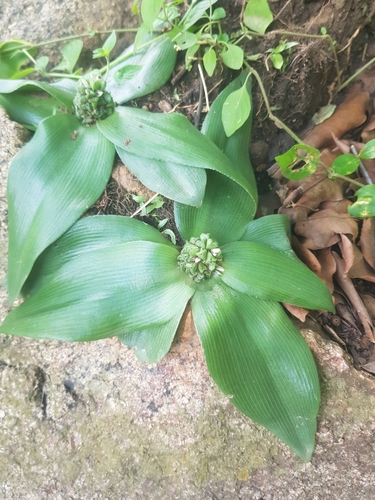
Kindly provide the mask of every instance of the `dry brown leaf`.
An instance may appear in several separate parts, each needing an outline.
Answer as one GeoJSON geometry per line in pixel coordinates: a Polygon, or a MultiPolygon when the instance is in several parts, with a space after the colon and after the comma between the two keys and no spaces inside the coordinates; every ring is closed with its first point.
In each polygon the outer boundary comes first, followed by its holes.
{"type": "Polygon", "coordinates": [[[373,114],[364,128],[361,134],[361,138],[364,143],[366,143],[373,139],[375,139],[375,115],[373,114]]]}
{"type": "Polygon", "coordinates": [[[315,255],[306,247],[302,245],[300,241],[292,234],[292,247],[294,251],[300,260],[313,272],[319,277],[321,278],[321,266],[319,261],[315,255]]]}
{"type": "Polygon", "coordinates": [[[332,294],[334,290],[333,276],[336,271],[336,263],[332,255],[331,247],[322,249],[316,251],[315,255],[320,264],[321,268],[320,276],[332,294]]]}
{"type": "Polygon", "coordinates": [[[336,272],[335,277],[337,281],[347,297],[355,311],[364,329],[366,335],[372,343],[375,343],[374,334],[374,326],[365,306],[353,284],[351,279],[344,273],[345,267],[345,262],[337,253],[333,251],[332,254],[336,262],[337,269],[336,272]]]}
{"type": "Polygon", "coordinates": [[[339,248],[340,248],[342,258],[345,262],[345,266],[343,271],[346,276],[353,265],[355,261],[354,250],[354,246],[351,240],[344,234],[340,234],[339,248]]]}
{"type": "Polygon", "coordinates": [[[315,250],[328,247],[340,241],[340,234],[351,234],[354,240],[357,236],[358,232],[357,223],[347,214],[338,213],[331,209],[324,209],[312,215],[306,220],[302,220],[296,223],[294,230],[299,235],[305,238],[303,245],[312,250],[315,250]]]}
{"type": "Polygon", "coordinates": [[[349,94],[345,100],[336,110],[332,116],[313,129],[304,139],[304,143],[313,147],[320,149],[333,146],[334,142],[332,138],[333,133],[337,138],[341,138],[346,132],[363,124],[366,120],[367,116],[366,112],[369,102],[369,92],[360,92],[355,94],[349,94]]]}
{"type": "Polygon", "coordinates": [[[353,263],[349,270],[347,274],[349,278],[360,278],[367,281],[375,282],[375,272],[373,268],[366,262],[360,249],[355,245],[353,245],[353,263]]]}
{"type": "Polygon", "coordinates": [[[305,322],[306,317],[308,313],[308,310],[301,307],[300,307],[285,303],[283,303],[283,306],[294,316],[302,322],[305,322]]]}
{"type": "Polygon", "coordinates": [[[365,259],[374,270],[375,268],[375,218],[370,218],[363,220],[361,233],[359,245],[360,245],[362,253],[365,259]]]}

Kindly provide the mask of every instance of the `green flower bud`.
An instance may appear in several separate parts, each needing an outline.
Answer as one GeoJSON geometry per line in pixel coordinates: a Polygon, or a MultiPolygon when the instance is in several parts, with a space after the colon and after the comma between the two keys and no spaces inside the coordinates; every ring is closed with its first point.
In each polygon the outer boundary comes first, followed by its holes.
{"type": "Polygon", "coordinates": [[[202,233],[199,238],[192,237],[189,242],[186,242],[178,257],[178,264],[181,269],[192,278],[195,282],[199,282],[210,277],[215,274],[218,275],[223,273],[224,269],[222,266],[222,254],[217,242],[212,239],[209,234],[202,233]]]}
{"type": "Polygon", "coordinates": [[[106,83],[99,72],[92,72],[86,77],[79,80],[78,84],[77,93],[73,102],[76,116],[85,126],[93,125],[99,120],[103,120],[109,116],[114,112],[116,106],[109,92],[105,91],[106,83]]]}

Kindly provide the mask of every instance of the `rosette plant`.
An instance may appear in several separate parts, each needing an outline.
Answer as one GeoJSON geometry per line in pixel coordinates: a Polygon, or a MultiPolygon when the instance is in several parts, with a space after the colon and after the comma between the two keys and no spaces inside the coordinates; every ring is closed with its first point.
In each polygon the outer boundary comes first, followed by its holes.
{"type": "MultiPolygon", "coordinates": [[[[280,301],[307,308],[332,310],[331,296],[324,283],[299,261],[289,246],[289,220],[280,214],[253,220],[256,207],[256,190],[248,153],[248,144],[251,125],[250,119],[229,138],[225,135],[221,118],[223,104],[229,93],[242,87],[245,80],[241,75],[215,100],[196,142],[205,145],[212,141],[237,173],[237,178],[230,178],[213,169],[206,171],[207,183],[203,200],[199,207],[175,202],[175,221],[185,243],[181,250],[166,239],[155,229],[135,219],[118,216],[99,216],[82,218],[39,256],[23,288],[26,300],[9,314],[0,329],[5,334],[70,341],[89,341],[117,335],[125,345],[136,347],[137,357],[148,362],[157,362],[167,353],[187,304],[191,302],[192,313],[210,373],[221,390],[239,410],[274,433],[304,460],[308,461],[313,451],[319,400],[319,386],[316,368],[309,348],[280,305],[280,301]]],[[[107,132],[107,118],[99,128],[107,132]]],[[[214,164],[217,154],[211,157],[214,164]]]]}
{"type": "MultiPolygon", "coordinates": [[[[155,114],[136,108],[115,105],[146,94],[160,87],[170,77],[177,56],[169,37],[158,40],[134,54],[128,49],[126,60],[110,69],[107,82],[97,71],[77,81],[64,79],[56,83],[14,79],[0,80],[0,105],[4,107],[12,119],[37,131],[29,143],[17,154],[10,166],[8,182],[9,238],[8,291],[11,305],[19,294],[37,258],[43,250],[68,230],[101,195],[110,177],[116,152],[131,171],[150,189],[170,198],[190,205],[199,206],[203,198],[206,184],[206,169],[212,169],[236,180],[250,192],[251,188],[236,170],[222,151],[208,138],[204,136],[181,114],[155,114]]],[[[17,65],[13,69],[16,75],[22,60],[17,59],[17,65]]]]}

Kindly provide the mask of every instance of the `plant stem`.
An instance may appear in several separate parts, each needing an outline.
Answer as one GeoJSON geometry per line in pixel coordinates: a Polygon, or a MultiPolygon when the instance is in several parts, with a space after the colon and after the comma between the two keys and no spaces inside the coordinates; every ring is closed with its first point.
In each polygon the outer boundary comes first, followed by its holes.
{"type": "Polygon", "coordinates": [[[337,54],[334,43],[332,39],[329,34],[321,35],[316,35],[304,33],[293,32],[281,30],[276,30],[269,32],[265,34],[260,34],[249,30],[248,33],[252,36],[261,36],[265,37],[269,36],[273,34],[278,34],[288,36],[300,37],[301,38],[324,39],[328,40],[330,47],[334,57],[336,69],[338,86],[338,91],[340,91],[343,87],[341,83],[341,74],[337,54]]]}
{"type": "Polygon", "coordinates": [[[207,88],[206,83],[204,77],[203,71],[200,63],[198,61],[198,68],[200,75],[204,91],[205,94],[206,106],[208,112],[210,108],[209,104],[209,100],[207,88]]]}
{"type": "Polygon", "coordinates": [[[362,72],[370,66],[375,62],[375,58],[372,58],[371,60],[354,73],[354,74],[341,84],[339,90],[341,90],[344,88],[354,79],[362,72]]]}
{"type": "MultiPolygon", "coordinates": [[[[92,37],[96,35],[109,34],[113,31],[117,33],[132,32],[137,32],[138,28],[129,29],[117,29],[113,30],[95,31],[94,34],[90,33],[85,33],[77,35],[73,35],[56,39],[43,42],[36,44],[25,42],[22,46],[32,48],[37,48],[66,41],[87,37],[92,37]]],[[[11,48],[5,49],[2,51],[3,53],[15,51],[14,47],[11,48]]]]}
{"type": "Polygon", "coordinates": [[[278,118],[272,113],[266,92],[265,91],[262,81],[258,72],[251,67],[247,62],[244,62],[249,72],[255,77],[257,81],[264,100],[267,111],[270,119],[277,125],[284,130],[299,144],[304,144],[295,133],[286,125],[278,118]]]}

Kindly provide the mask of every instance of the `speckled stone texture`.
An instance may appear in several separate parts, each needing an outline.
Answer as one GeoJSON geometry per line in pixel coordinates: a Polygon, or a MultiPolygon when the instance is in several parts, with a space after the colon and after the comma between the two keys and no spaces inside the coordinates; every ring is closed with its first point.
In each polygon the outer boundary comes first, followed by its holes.
{"type": "MultiPolygon", "coordinates": [[[[217,389],[208,374],[201,349],[188,314],[171,351],[159,365],[143,364],[115,338],[94,343],[73,344],[0,336],[0,500],[27,500],[137,500],[180,499],[211,500],[372,500],[375,496],[375,380],[356,372],[340,348],[307,328],[303,332],[317,359],[322,383],[322,398],[316,450],[311,463],[305,465],[285,446],[268,432],[241,415],[217,389]]],[[[125,26],[130,2],[29,0],[25,1],[3,1],[0,6],[0,32],[3,40],[12,36],[37,41],[87,30],[87,23],[95,29],[125,26]]],[[[0,274],[4,277],[6,265],[6,220],[5,181],[10,160],[30,134],[9,121],[0,111],[0,274]]],[[[5,291],[0,289],[0,318],[4,317],[8,309],[5,291]]]]}

